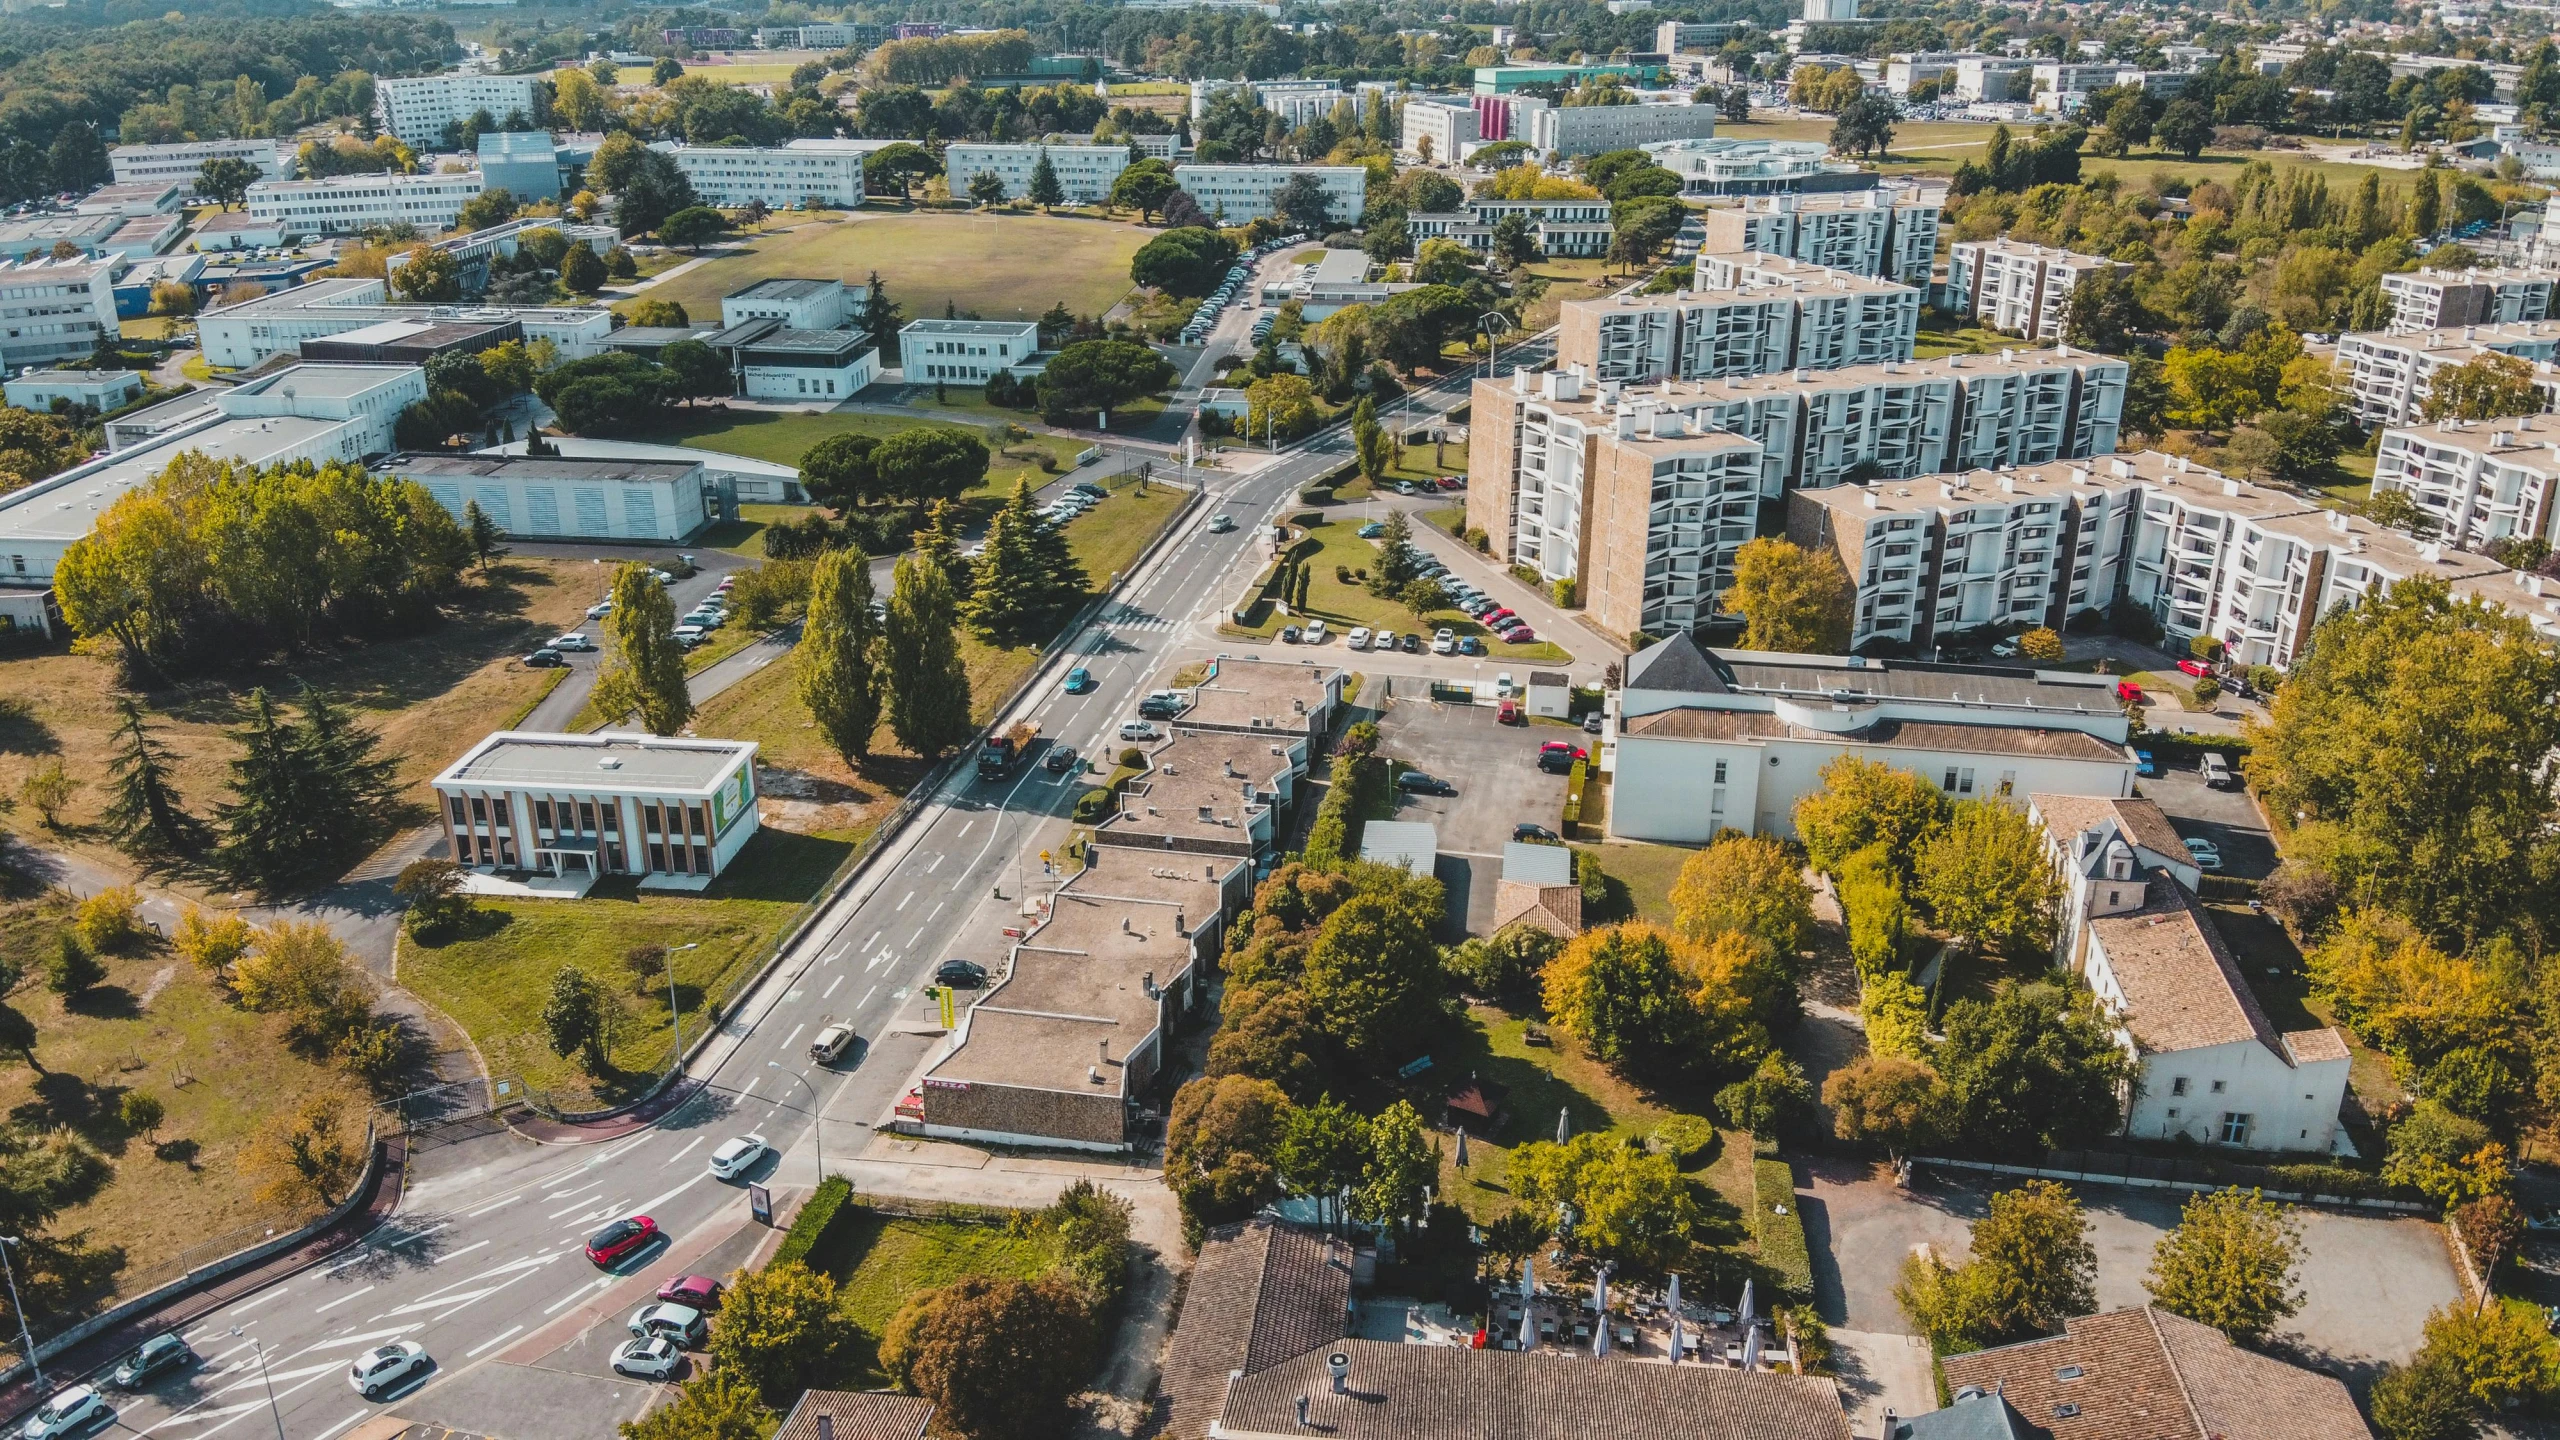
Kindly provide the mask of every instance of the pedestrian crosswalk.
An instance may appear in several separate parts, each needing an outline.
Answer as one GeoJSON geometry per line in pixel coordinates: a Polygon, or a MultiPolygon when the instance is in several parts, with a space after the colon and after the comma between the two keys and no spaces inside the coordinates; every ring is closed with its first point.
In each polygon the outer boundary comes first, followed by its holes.
{"type": "Polygon", "coordinates": [[[1169,631],[1176,626],[1173,620],[1132,606],[1120,605],[1105,613],[1099,623],[1103,628],[1116,632],[1156,632],[1169,631]]]}

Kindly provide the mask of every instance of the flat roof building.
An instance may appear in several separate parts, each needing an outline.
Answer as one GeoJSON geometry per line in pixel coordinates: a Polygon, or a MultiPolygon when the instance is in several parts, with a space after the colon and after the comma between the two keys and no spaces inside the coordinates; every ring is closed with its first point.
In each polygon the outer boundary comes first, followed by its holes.
{"type": "Polygon", "coordinates": [[[2483,421],[2448,420],[2384,430],[2374,465],[2373,494],[2396,490],[2407,494],[2443,540],[2474,550],[2508,539],[2560,540],[2560,524],[2555,523],[2555,490],[2560,490],[2560,421],[2527,416],[2483,421]]]}
{"type": "Polygon", "coordinates": [[[215,159],[239,159],[256,167],[263,178],[287,178],[292,165],[284,147],[271,138],[236,138],[110,147],[108,156],[115,183],[175,182],[192,191],[205,163],[215,159]]]}
{"type": "Polygon", "coordinates": [[[306,360],[374,364],[421,365],[444,353],[477,354],[503,343],[523,340],[523,326],[512,319],[498,322],[388,320],[331,337],[302,341],[299,350],[306,360]]]}
{"type": "Polygon", "coordinates": [[[83,257],[98,257],[115,253],[108,242],[125,226],[125,217],[113,214],[75,213],[41,213],[16,219],[0,220],[0,261],[25,261],[49,259],[59,245],[69,244],[80,251],[83,257]]]}
{"type": "Polygon", "coordinates": [[[557,201],[561,196],[560,160],[551,134],[540,131],[506,131],[481,134],[476,141],[476,165],[489,189],[504,189],[519,201],[557,201]]]}
{"type": "Polygon", "coordinates": [[[1042,367],[1037,322],[918,319],[901,328],[899,339],[902,371],[907,383],[950,382],[982,385],[999,371],[1017,379],[1037,374],[1042,367]]]}
{"type": "Polygon", "coordinates": [[[1050,141],[1010,143],[967,142],[951,144],[945,154],[945,173],[953,182],[954,197],[969,195],[971,183],[980,175],[993,175],[1003,187],[1003,200],[1027,199],[1039,161],[1045,156],[1060,185],[1065,204],[1093,205],[1108,200],[1114,183],[1131,162],[1128,145],[1115,142],[1084,144],[1050,141]]]}
{"type": "Polygon", "coordinates": [[[735,327],[757,319],[772,319],[799,330],[834,330],[858,322],[861,303],[867,302],[867,287],[848,285],[843,279],[787,277],[763,278],[721,298],[721,325],[735,327]]]}
{"type": "Polygon", "coordinates": [[[387,321],[500,323],[510,321],[521,325],[526,338],[552,340],[565,360],[601,353],[614,328],[615,314],[603,308],[451,306],[392,303],[385,280],[333,277],[206,311],[197,318],[203,353],[211,365],[236,369],[251,369],[279,353],[294,352],[302,341],[341,335],[387,321]]]}
{"type": "Polygon", "coordinates": [[[539,111],[535,91],[538,77],[528,74],[508,75],[458,71],[424,76],[381,78],[374,83],[383,129],[415,149],[427,149],[442,143],[445,126],[467,122],[475,112],[483,111],[503,125],[516,116],[528,120],[539,111]]]}
{"type": "Polygon", "coordinates": [[[2421,421],[2435,374],[2447,367],[2470,363],[2492,354],[2510,356],[2530,365],[2546,410],[2560,408],[2560,371],[2553,363],[2560,358],[2560,319],[2475,325],[2411,333],[2355,332],[2338,336],[2334,363],[2345,372],[2348,407],[2359,421],[2368,425],[2406,425],[2421,421]]]}
{"type": "Polygon", "coordinates": [[[428,233],[453,229],[463,208],[486,188],[481,171],[473,170],[453,173],[341,175],[309,180],[259,181],[248,189],[244,205],[251,218],[273,222],[289,234],[349,234],[402,223],[428,233]]]}
{"type": "Polygon", "coordinates": [[[120,257],[104,258],[0,260],[0,370],[86,359],[104,343],[121,335],[113,287],[128,263],[120,257]]]}
{"type": "Polygon", "coordinates": [[[1328,221],[1347,226],[1356,223],[1365,206],[1368,171],[1358,166],[1308,166],[1187,163],[1174,167],[1178,186],[1192,195],[1204,211],[1228,225],[1241,225],[1273,215],[1272,197],[1298,174],[1311,177],[1324,193],[1328,221]]]}
{"type": "Polygon", "coordinates": [[[82,407],[99,412],[111,411],[140,398],[144,392],[144,377],[140,372],[42,369],[26,371],[6,380],[0,387],[8,406],[49,413],[58,401],[67,407],[82,407]]]}
{"type": "Polygon", "coordinates": [[[627,459],[424,454],[394,456],[381,467],[385,474],[417,482],[459,519],[473,502],[505,533],[526,538],[683,542],[716,518],[717,502],[709,493],[703,463],[627,459]]]}
{"type": "Polygon", "coordinates": [[[74,206],[76,212],[86,214],[111,214],[130,218],[173,213],[179,210],[189,187],[174,179],[122,181],[99,187],[80,199],[74,206]]]}
{"type": "Polygon", "coordinates": [[[1783,256],[1809,264],[1925,288],[1930,283],[1945,193],[1901,182],[1865,190],[1746,197],[1736,205],[1711,208],[1700,215],[1700,249],[1726,253],[1754,251],[1783,256]]]}
{"type": "Polygon", "coordinates": [[[499,731],[484,738],[433,780],[451,856],[483,874],[510,871],[573,881],[578,895],[601,874],[638,874],[643,887],[700,891],[730,865],[759,828],[754,742],[616,732],[578,733],[499,731]]]}
{"type": "Polygon", "coordinates": [[[1829,148],[1820,141],[1759,140],[1720,136],[1711,138],[1657,142],[1641,146],[1657,163],[1682,178],[1684,196],[1750,195],[1864,189],[1877,184],[1876,173],[1831,160],[1829,148]]]}
{"type": "Polygon", "coordinates": [[[703,204],[739,207],[758,200],[776,209],[809,206],[847,208],[860,206],[866,197],[861,154],[796,144],[774,147],[700,146],[661,140],[651,147],[669,155],[692,184],[703,204]]]}
{"type": "Polygon", "coordinates": [[[2042,342],[2058,341],[2065,334],[2072,291],[2087,277],[2102,270],[2129,274],[2131,267],[2125,263],[2003,238],[1977,242],[1960,241],[1951,246],[1946,294],[1947,308],[1978,318],[1987,326],[2042,342]]]}

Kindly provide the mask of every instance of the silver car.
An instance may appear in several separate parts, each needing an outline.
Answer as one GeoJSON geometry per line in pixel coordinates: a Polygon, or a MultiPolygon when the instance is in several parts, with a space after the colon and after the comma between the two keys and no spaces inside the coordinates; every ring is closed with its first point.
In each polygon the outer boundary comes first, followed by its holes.
{"type": "Polygon", "coordinates": [[[359,1356],[351,1366],[349,1376],[351,1386],[367,1400],[372,1400],[413,1374],[427,1367],[431,1362],[423,1345],[413,1340],[403,1340],[374,1348],[359,1356]]]}
{"type": "Polygon", "coordinates": [[[614,1371],[623,1375],[658,1380],[668,1379],[684,1363],[684,1352],[677,1344],[663,1335],[627,1341],[615,1351],[611,1364],[614,1371]]]}

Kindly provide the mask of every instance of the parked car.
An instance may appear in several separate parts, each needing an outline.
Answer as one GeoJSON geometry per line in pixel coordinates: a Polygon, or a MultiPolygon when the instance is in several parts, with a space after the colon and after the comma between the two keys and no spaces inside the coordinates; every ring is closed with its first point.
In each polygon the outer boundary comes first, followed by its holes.
{"type": "Polygon", "coordinates": [[[524,656],[522,663],[529,668],[553,668],[565,666],[568,662],[558,649],[550,647],[542,647],[524,656]]]}
{"type": "Polygon", "coordinates": [[[1511,838],[1514,843],[1562,844],[1561,837],[1554,831],[1542,825],[1529,822],[1520,822],[1515,825],[1511,838]]]}
{"type": "Polygon", "coordinates": [[[2217,872],[2223,868],[2223,861],[2217,846],[2211,840],[2189,837],[2183,843],[2200,870],[2208,872],[2217,872]]]}
{"type": "Polygon", "coordinates": [[[1152,723],[1142,720],[1124,721],[1118,730],[1119,738],[1125,741],[1153,741],[1161,738],[1161,733],[1152,723]]]}
{"type": "Polygon", "coordinates": [[[591,1236],[586,1243],[585,1252],[591,1262],[610,1267],[653,1242],[659,1233],[653,1219],[645,1215],[636,1215],[614,1221],[591,1236]]]}
{"type": "Polygon", "coordinates": [[[1499,702],[1497,713],[1497,723],[1503,725],[1526,725],[1527,718],[1518,701],[1510,699],[1504,699],[1499,702]]]}
{"type": "Polygon", "coordinates": [[[1507,607],[1497,605],[1477,618],[1492,626],[1508,619],[1516,618],[1516,613],[1507,607]]]}
{"type": "Polygon", "coordinates": [[[1432,653],[1440,655],[1448,655],[1454,652],[1456,643],[1453,632],[1447,628],[1436,629],[1432,642],[1432,653]]]}
{"type": "Polygon", "coordinates": [[[1501,637],[1508,643],[1521,644],[1533,643],[1537,638],[1534,628],[1523,624],[1514,627],[1501,637]]]}
{"type": "Polygon", "coordinates": [[[1356,532],[1357,538],[1374,539],[1383,535],[1386,528],[1382,522],[1372,521],[1362,525],[1356,532]]]}
{"type": "Polygon", "coordinates": [[[963,959],[951,959],[943,962],[935,973],[936,983],[947,987],[975,989],[984,985],[987,978],[987,971],[983,966],[963,959]]]}
{"type": "Polygon", "coordinates": [[[2218,789],[2238,788],[2239,782],[2237,774],[2232,770],[2224,756],[2217,752],[2206,752],[2199,760],[2199,770],[2207,787],[2218,789]]]}
{"type": "Polygon", "coordinates": [[[2022,636],[2011,636],[1995,643],[1990,651],[1995,658],[2012,658],[2021,654],[2022,636]]]}
{"type": "Polygon", "coordinates": [[[1080,482],[1070,487],[1070,493],[1081,496],[1091,501],[1098,502],[1108,498],[1109,493],[1107,489],[1091,482],[1080,482]]]}
{"type": "Polygon", "coordinates": [[[2137,749],[2133,752],[2136,759],[2136,773],[2138,777],[2148,778],[2156,777],[2159,772],[2154,753],[2148,750],[2137,749]]]}
{"type": "Polygon", "coordinates": [[[1395,632],[1381,628],[1371,636],[1370,648],[1377,651],[1388,651],[1394,649],[1397,637],[1395,632]]]}
{"type": "Polygon", "coordinates": [[[1399,644],[1400,650],[1405,653],[1418,653],[1422,648],[1423,640],[1419,632],[1406,632],[1400,636],[1399,644]]]}
{"type": "Polygon", "coordinates": [[[1458,648],[1461,655],[1476,657],[1485,656],[1488,652],[1483,640],[1475,635],[1459,637],[1458,648]]]}
{"type": "Polygon", "coordinates": [[[1093,688],[1095,683],[1087,667],[1078,666],[1070,669],[1064,680],[1063,688],[1067,694],[1080,694],[1093,688]]]}
{"type": "Polygon", "coordinates": [[[717,1179],[734,1179],[748,1171],[768,1153],[770,1146],[763,1136],[752,1133],[725,1141],[712,1152],[708,1164],[710,1173],[717,1179]]]}
{"type": "Polygon", "coordinates": [[[2191,658],[2176,661],[2176,669],[2192,677],[2201,678],[2209,676],[2213,673],[2213,666],[2208,662],[2191,658]]]}
{"type": "Polygon", "coordinates": [[[349,1376],[352,1387],[369,1401],[377,1398],[389,1388],[428,1366],[431,1362],[423,1345],[413,1340],[403,1340],[376,1347],[363,1353],[351,1365],[349,1376]]]}
{"type": "Polygon", "coordinates": [[[1367,650],[1371,632],[1367,628],[1355,626],[1346,635],[1346,645],[1348,649],[1356,651],[1367,650]]]}
{"type": "Polygon", "coordinates": [[[684,1305],[704,1313],[716,1308],[725,1287],[718,1279],[698,1274],[685,1274],[672,1277],[660,1286],[654,1298],[662,1302],[684,1305]]]}
{"type": "Polygon", "coordinates": [[[841,1058],[853,1045],[859,1036],[850,1023],[838,1022],[824,1026],[813,1039],[809,1051],[812,1059],[822,1064],[829,1063],[841,1058]]]}
{"type": "Polygon", "coordinates": [[[1588,758],[1587,751],[1569,742],[1559,740],[1544,742],[1541,747],[1541,754],[1563,754],[1574,760],[1584,760],[1588,758]]]}
{"type": "Polygon", "coordinates": [[[708,631],[699,625],[686,624],[677,626],[671,636],[682,648],[689,650],[697,647],[708,639],[708,631]]]}
{"type": "Polygon", "coordinates": [[[2115,695],[2120,702],[2128,704],[2147,704],[2147,698],[2142,688],[2138,683],[2128,680],[2118,682],[2115,688],[2115,695]]]}
{"type": "Polygon", "coordinates": [[[613,603],[609,598],[587,608],[585,612],[586,618],[593,619],[601,619],[611,614],[613,607],[613,603]]]}
{"type": "Polygon", "coordinates": [[[1560,751],[1547,751],[1540,754],[1537,761],[1538,768],[1549,773],[1560,774],[1568,774],[1577,762],[1572,753],[1560,751]]]}
{"type": "Polygon", "coordinates": [[[1605,729],[1605,716],[1603,712],[1593,711],[1584,716],[1582,726],[1585,732],[1592,735],[1602,735],[1605,729]]]}
{"type": "Polygon", "coordinates": [[[104,1398],[92,1386],[75,1385],[54,1394],[32,1413],[20,1430],[21,1440],[51,1440],[112,1421],[113,1413],[104,1398]]]}
{"type": "Polygon", "coordinates": [[[1306,642],[1312,644],[1322,644],[1328,637],[1327,623],[1321,619],[1314,619],[1307,623],[1304,632],[1306,642]]]}
{"type": "Polygon", "coordinates": [[[1397,775],[1395,785],[1397,789],[1410,793],[1444,796],[1453,796],[1457,794],[1456,788],[1447,781],[1439,779],[1417,770],[1406,770],[1397,775]]]}
{"type": "Polygon", "coordinates": [[[669,1302],[654,1302],[638,1310],[628,1323],[628,1330],[636,1337],[663,1336],[689,1348],[697,1346],[707,1337],[707,1324],[700,1312],[690,1307],[669,1302]]]}
{"type": "Polygon", "coordinates": [[[665,1336],[651,1336],[625,1342],[615,1350],[610,1366],[616,1373],[636,1378],[666,1380],[684,1364],[684,1349],[665,1336]]]}
{"type": "Polygon", "coordinates": [[[1174,691],[1155,691],[1142,698],[1138,708],[1140,717],[1150,719],[1176,719],[1187,706],[1180,692],[1174,691]]]}
{"type": "Polygon", "coordinates": [[[1052,745],[1044,755],[1043,766],[1049,773],[1065,774],[1075,769],[1080,755],[1075,747],[1064,745],[1052,745]]]}
{"type": "Polygon", "coordinates": [[[599,647],[591,639],[582,632],[571,632],[559,636],[552,640],[547,648],[565,653],[572,652],[595,652],[599,647]]]}
{"type": "Polygon", "coordinates": [[[1278,634],[1280,643],[1294,645],[1302,642],[1302,632],[1299,626],[1292,625],[1282,627],[1278,634]]]}
{"type": "Polygon", "coordinates": [[[131,1390],[140,1387],[152,1378],[180,1367],[196,1358],[183,1339],[173,1333],[163,1333],[145,1340],[119,1362],[112,1373],[112,1382],[119,1388],[131,1390]]]}

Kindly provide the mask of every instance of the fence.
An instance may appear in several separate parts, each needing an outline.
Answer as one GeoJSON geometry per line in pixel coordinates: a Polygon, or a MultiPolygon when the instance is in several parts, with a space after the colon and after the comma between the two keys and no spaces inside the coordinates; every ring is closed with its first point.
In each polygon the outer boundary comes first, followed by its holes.
{"type": "Polygon", "coordinates": [[[2173,1157],[2097,1151],[2053,1151],[2041,1165],[2021,1165],[1933,1156],[1914,1156],[1914,1164],[1991,1174],[2062,1181],[2203,1192],[2235,1187],[2261,1190],[2270,1198],[2300,1203],[2355,1207],[2405,1214],[2433,1214],[2438,1208],[2410,1190],[2387,1185],[2363,1173],[2324,1165],[2264,1166],[2204,1157],[2173,1157]]]}

